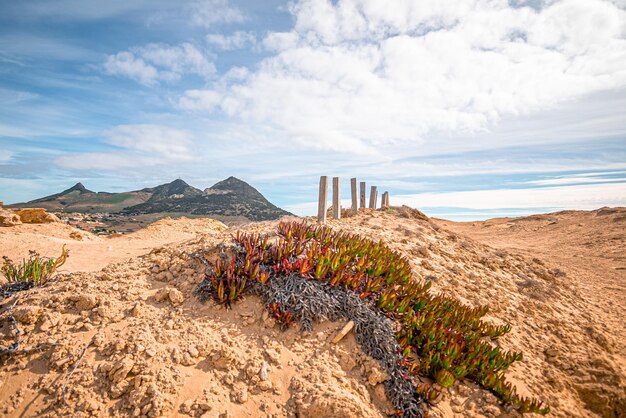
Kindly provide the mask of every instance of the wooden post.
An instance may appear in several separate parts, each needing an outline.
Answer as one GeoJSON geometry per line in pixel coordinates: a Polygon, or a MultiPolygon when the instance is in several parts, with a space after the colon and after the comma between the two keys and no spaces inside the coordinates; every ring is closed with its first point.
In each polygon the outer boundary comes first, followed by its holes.
{"type": "Polygon", "coordinates": [[[388,202],[388,192],[384,192],[382,195],[381,204],[381,208],[384,209],[388,208],[389,207],[388,202]]]}
{"type": "Polygon", "coordinates": [[[371,186],[370,193],[369,209],[376,209],[377,195],[377,187],[375,186],[371,186]]]}
{"type": "Polygon", "coordinates": [[[340,191],[340,177],[333,177],[333,219],[341,219],[341,214],[340,191]]]}
{"type": "Polygon", "coordinates": [[[318,213],[318,222],[324,223],[326,220],[327,203],[328,183],[328,176],[321,176],[320,179],[319,190],[318,213]]]}
{"type": "Polygon", "coordinates": [[[356,213],[358,209],[357,196],[357,179],[355,178],[351,178],[351,192],[352,204],[351,209],[353,213],[356,213]]]}
{"type": "Polygon", "coordinates": [[[366,182],[360,182],[360,208],[365,208],[366,206],[366,182]]]}

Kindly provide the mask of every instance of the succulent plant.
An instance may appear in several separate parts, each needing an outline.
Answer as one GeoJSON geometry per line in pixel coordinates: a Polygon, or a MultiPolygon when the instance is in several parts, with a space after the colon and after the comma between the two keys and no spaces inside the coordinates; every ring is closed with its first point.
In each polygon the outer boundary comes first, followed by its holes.
{"type": "MultiPolygon", "coordinates": [[[[369,301],[401,325],[396,337],[402,353],[403,376],[409,379],[418,374],[432,379],[445,388],[452,386],[456,380],[467,378],[475,381],[498,396],[503,401],[512,404],[521,412],[549,413],[549,408],[536,400],[519,397],[514,386],[505,379],[504,373],[513,362],[522,360],[522,354],[504,351],[487,341],[510,333],[511,325],[494,326],[480,319],[489,311],[487,306],[469,307],[454,298],[429,292],[432,283],[414,278],[408,259],[388,248],[385,244],[354,235],[336,231],[324,226],[314,226],[303,223],[283,222],[276,228],[280,239],[274,244],[270,244],[268,238],[253,234],[237,233],[234,239],[237,244],[235,254],[228,262],[218,261],[209,271],[197,291],[202,298],[210,297],[228,307],[243,294],[251,283],[266,284],[274,277],[296,274],[306,279],[322,281],[331,287],[340,287],[357,293],[361,298],[369,301]]],[[[268,310],[284,328],[294,323],[293,315],[276,304],[269,304],[268,310]]],[[[416,385],[416,392],[426,400],[433,403],[440,395],[432,386],[416,385]]]]}

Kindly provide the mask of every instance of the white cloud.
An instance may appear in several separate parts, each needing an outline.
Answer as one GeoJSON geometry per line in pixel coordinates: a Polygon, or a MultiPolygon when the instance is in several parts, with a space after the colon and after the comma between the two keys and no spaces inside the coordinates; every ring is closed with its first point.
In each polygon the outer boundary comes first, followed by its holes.
{"type": "Polygon", "coordinates": [[[133,79],[145,85],[153,85],[157,83],[158,77],[158,72],[155,67],[146,63],[143,59],[135,57],[133,53],[125,51],[127,52],[120,52],[114,55],[110,55],[104,64],[105,72],[110,75],[123,76],[133,79]]]}
{"type": "Polygon", "coordinates": [[[108,142],[113,145],[128,149],[166,157],[177,160],[185,160],[192,159],[192,153],[190,149],[192,135],[187,131],[156,125],[141,124],[139,125],[122,125],[105,132],[108,142]]]}
{"type": "Polygon", "coordinates": [[[152,86],[162,81],[177,81],[183,76],[189,74],[195,74],[205,78],[212,77],[216,72],[215,66],[208,55],[190,43],[183,43],[176,46],[172,46],[161,44],[149,44],[143,47],[133,48],[129,51],[120,52],[114,55],[109,55],[103,66],[107,74],[127,77],[147,86],[152,86]]]}
{"type": "MultiPolygon", "coordinates": [[[[273,127],[293,144],[308,143],[311,148],[361,153],[392,144],[405,143],[417,146],[434,135],[467,136],[490,129],[505,116],[536,113],[599,91],[626,87],[626,42],[623,29],[626,24],[626,12],[606,0],[567,0],[550,2],[540,8],[513,7],[506,1],[467,1],[447,0],[423,2],[404,0],[395,2],[393,7],[377,0],[301,0],[290,7],[297,23],[291,32],[269,33],[262,44],[275,54],[264,60],[242,81],[228,81],[206,93],[210,99],[207,111],[220,111],[253,126],[262,124],[273,127]]],[[[196,90],[183,96],[184,107],[198,109],[202,107],[201,92],[196,90]]]]}
{"type": "Polygon", "coordinates": [[[178,106],[183,109],[195,111],[211,111],[221,103],[222,97],[220,94],[215,91],[207,90],[187,90],[184,96],[179,99],[178,106]]]}
{"type": "Polygon", "coordinates": [[[121,125],[104,132],[105,142],[109,144],[122,149],[121,151],[97,152],[63,155],[56,159],[56,163],[63,168],[80,170],[95,169],[115,170],[120,168],[153,166],[162,164],[187,162],[195,159],[192,133],[187,131],[158,125],[139,124],[137,125],[121,125]]]}
{"type": "Polygon", "coordinates": [[[549,208],[590,210],[605,206],[626,206],[626,183],[613,184],[585,185],[536,188],[488,190],[438,193],[425,193],[410,195],[398,195],[390,198],[393,205],[406,205],[418,208],[435,207],[452,207],[476,209],[521,208],[549,208]]]}
{"type": "Polygon", "coordinates": [[[237,31],[229,35],[217,34],[210,34],[206,36],[207,43],[214,45],[220,49],[230,51],[240,49],[256,45],[256,38],[253,32],[237,31]]]}
{"type": "Polygon", "coordinates": [[[198,0],[200,1],[195,1],[188,5],[186,7],[191,17],[192,22],[198,26],[209,27],[219,23],[240,23],[244,22],[248,19],[243,12],[238,8],[230,5],[228,0],[198,0]]]}

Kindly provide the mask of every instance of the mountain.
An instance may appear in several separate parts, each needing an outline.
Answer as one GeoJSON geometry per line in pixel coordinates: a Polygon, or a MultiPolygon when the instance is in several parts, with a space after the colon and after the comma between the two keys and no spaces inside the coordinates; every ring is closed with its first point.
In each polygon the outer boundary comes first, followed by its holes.
{"type": "Polygon", "coordinates": [[[270,220],[279,218],[290,213],[283,210],[270,203],[263,195],[250,185],[243,181],[231,176],[227,179],[217,183],[209,188],[201,191],[190,186],[180,179],[177,184],[172,183],[160,187],[169,186],[163,189],[155,188],[152,197],[145,203],[126,208],[124,212],[130,214],[142,214],[167,212],[178,213],[185,213],[195,215],[211,215],[244,217],[253,221],[270,220]]]}
{"type": "Polygon", "coordinates": [[[181,179],[174,180],[175,181],[152,188],[144,189],[142,191],[151,193],[151,197],[147,201],[152,202],[159,201],[164,199],[196,196],[203,195],[202,191],[191,186],[181,179]]]}
{"type": "Polygon", "coordinates": [[[85,188],[83,184],[79,182],[70,188],[59,193],[24,203],[19,203],[7,206],[14,208],[39,207],[43,208],[49,211],[59,211],[88,213],[101,212],[118,212],[127,207],[136,205],[146,201],[151,197],[151,192],[140,191],[120,193],[94,192],[85,188]]]}
{"type": "Polygon", "coordinates": [[[33,202],[45,202],[54,201],[55,199],[64,197],[68,198],[76,196],[81,196],[87,194],[95,194],[95,192],[86,189],[82,183],[79,182],[70,188],[59,193],[41,198],[33,201],[33,202]]]}
{"type": "Polygon", "coordinates": [[[168,213],[186,214],[202,216],[237,217],[255,221],[276,219],[289,214],[271,203],[259,192],[247,183],[232,176],[202,191],[191,186],[181,179],[165,184],[140,190],[120,193],[94,192],[87,189],[80,183],[62,192],[28,202],[7,206],[13,208],[42,207],[50,211],[58,211],[92,213],[102,212],[119,213],[130,215],[168,213]]]}

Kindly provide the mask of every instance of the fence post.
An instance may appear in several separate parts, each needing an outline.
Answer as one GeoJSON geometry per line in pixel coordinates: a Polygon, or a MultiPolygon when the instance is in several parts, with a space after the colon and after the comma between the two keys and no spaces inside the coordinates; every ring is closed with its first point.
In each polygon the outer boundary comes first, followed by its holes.
{"type": "Polygon", "coordinates": [[[355,178],[351,178],[351,191],[352,205],[351,209],[354,214],[358,211],[357,190],[357,179],[355,178]]]}
{"type": "Polygon", "coordinates": [[[376,209],[377,195],[377,187],[375,186],[371,186],[370,193],[370,197],[369,208],[372,209],[376,209]]]}
{"type": "Polygon", "coordinates": [[[327,203],[328,183],[328,176],[321,176],[320,179],[319,190],[318,213],[318,222],[324,223],[326,220],[327,203]]]}
{"type": "Polygon", "coordinates": [[[340,191],[340,177],[333,177],[333,219],[341,219],[341,214],[340,191]]]}
{"type": "Polygon", "coordinates": [[[360,208],[365,208],[366,206],[366,182],[360,182],[360,208]]]}

